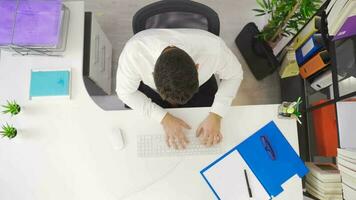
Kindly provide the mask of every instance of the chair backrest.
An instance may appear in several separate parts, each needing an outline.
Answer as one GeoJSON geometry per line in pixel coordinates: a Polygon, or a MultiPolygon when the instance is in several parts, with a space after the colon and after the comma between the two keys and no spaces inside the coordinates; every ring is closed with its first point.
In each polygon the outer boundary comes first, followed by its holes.
{"type": "Polygon", "coordinates": [[[218,36],[220,32],[220,23],[219,18],[217,13],[209,7],[205,5],[193,1],[187,0],[162,0],[157,2],[150,4],[137,11],[133,19],[132,25],[134,34],[146,29],[155,28],[192,28],[205,30],[210,32],[218,36]]]}

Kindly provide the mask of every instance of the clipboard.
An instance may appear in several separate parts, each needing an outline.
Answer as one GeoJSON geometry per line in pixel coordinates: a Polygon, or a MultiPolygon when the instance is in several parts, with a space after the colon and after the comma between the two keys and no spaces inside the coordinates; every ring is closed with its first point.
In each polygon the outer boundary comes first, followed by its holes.
{"type": "Polygon", "coordinates": [[[249,172],[249,180],[251,187],[252,194],[254,199],[270,199],[278,195],[283,192],[282,185],[295,175],[302,177],[308,173],[308,169],[291,146],[273,121],[271,121],[257,132],[216,160],[202,170],[200,172],[206,182],[218,200],[226,200],[245,199],[249,199],[247,186],[243,174],[246,168],[249,172]],[[274,159],[271,159],[271,154],[266,152],[266,145],[262,144],[261,136],[268,138],[269,144],[274,150],[274,159]]]}
{"type": "Polygon", "coordinates": [[[236,147],[246,163],[259,180],[271,198],[275,197],[283,191],[282,185],[288,180],[296,174],[301,178],[305,176],[309,171],[282,133],[273,121],[270,122],[236,147]],[[272,156],[261,143],[261,137],[267,137],[271,147],[273,149],[274,159],[272,159],[272,156]]]}

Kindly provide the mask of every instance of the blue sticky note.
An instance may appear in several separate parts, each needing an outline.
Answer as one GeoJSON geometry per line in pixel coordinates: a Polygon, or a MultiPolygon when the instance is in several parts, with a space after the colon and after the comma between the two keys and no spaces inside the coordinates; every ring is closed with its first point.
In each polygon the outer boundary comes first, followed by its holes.
{"type": "Polygon", "coordinates": [[[31,74],[30,93],[30,97],[35,97],[56,96],[69,96],[70,82],[70,71],[64,70],[62,71],[32,71],[31,74]]]}
{"type": "Polygon", "coordinates": [[[237,146],[236,148],[249,167],[256,176],[267,192],[271,197],[275,197],[283,191],[282,185],[290,178],[297,174],[299,177],[303,177],[308,173],[308,169],[278,128],[275,123],[272,121],[237,146]],[[275,159],[272,159],[270,153],[266,151],[266,147],[261,140],[261,136],[268,138],[270,145],[273,150],[275,159]]]}

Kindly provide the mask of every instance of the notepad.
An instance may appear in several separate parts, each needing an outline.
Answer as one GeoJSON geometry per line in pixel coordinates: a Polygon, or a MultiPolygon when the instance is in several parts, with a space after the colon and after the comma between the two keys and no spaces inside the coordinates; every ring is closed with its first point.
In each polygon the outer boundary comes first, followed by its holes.
{"type": "Polygon", "coordinates": [[[201,171],[202,175],[217,198],[223,200],[249,199],[249,195],[246,181],[244,173],[245,168],[247,170],[248,178],[251,189],[252,194],[254,199],[270,199],[268,193],[264,190],[262,185],[259,182],[256,177],[252,172],[248,170],[248,167],[237,150],[233,149],[224,155],[216,161],[201,171]]]}
{"type": "Polygon", "coordinates": [[[51,97],[57,97],[70,98],[70,70],[52,70],[48,71],[42,70],[32,70],[31,72],[30,95],[30,99],[38,98],[51,97]]]}

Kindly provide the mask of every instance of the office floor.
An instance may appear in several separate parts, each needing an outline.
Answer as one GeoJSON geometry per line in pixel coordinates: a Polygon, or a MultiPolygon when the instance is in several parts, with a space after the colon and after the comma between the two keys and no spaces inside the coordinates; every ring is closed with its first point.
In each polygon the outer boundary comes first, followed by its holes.
{"type": "MultiPolygon", "coordinates": [[[[234,40],[244,25],[249,22],[253,21],[261,27],[266,20],[262,17],[255,17],[252,9],[257,7],[255,0],[195,0],[201,3],[208,5],[218,13],[221,21],[221,36],[227,44],[239,59],[243,67],[244,73],[244,79],[240,88],[233,102],[233,105],[270,104],[280,102],[280,90],[278,74],[275,73],[261,81],[257,81],[253,76],[247,66],[235,44],[234,40]]],[[[86,11],[92,11],[98,19],[99,23],[111,42],[114,48],[113,57],[113,85],[114,87],[118,58],[127,40],[133,35],[131,25],[132,17],[138,9],[157,0],[85,0],[86,11]]],[[[105,104],[106,109],[116,109],[120,107],[117,104],[116,98],[110,97],[95,97],[95,101],[105,104]]]]}

